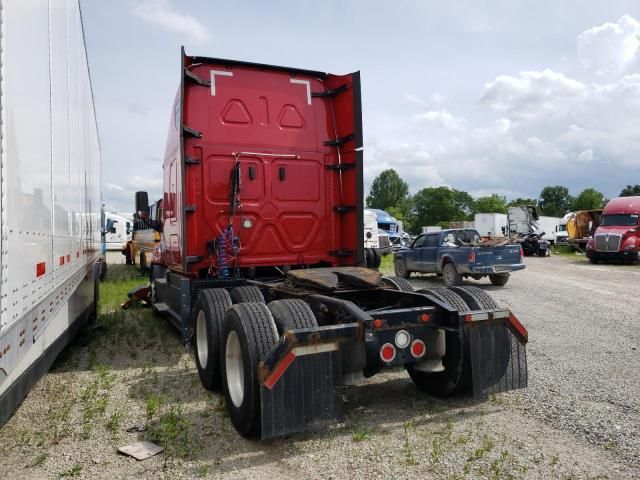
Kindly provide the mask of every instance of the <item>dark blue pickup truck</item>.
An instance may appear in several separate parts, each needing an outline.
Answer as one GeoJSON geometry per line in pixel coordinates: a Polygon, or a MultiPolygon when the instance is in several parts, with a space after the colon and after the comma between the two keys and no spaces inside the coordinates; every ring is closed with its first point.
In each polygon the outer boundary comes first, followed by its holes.
{"type": "Polygon", "coordinates": [[[408,278],[412,272],[429,273],[435,273],[443,277],[443,281],[446,286],[461,285],[463,278],[471,277],[478,280],[488,275],[492,285],[501,286],[506,284],[509,278],[510,272],[526,268],[522,261],[522,250],[520,246],[515,244],[492,246],[492,242],[483,242],[477,231],[473,229],[451,229],[423,234],[417,237],[409,248],[405,248],[396,252],[394,256],[394,264],[395,274],[400,277],[408,278]]]}

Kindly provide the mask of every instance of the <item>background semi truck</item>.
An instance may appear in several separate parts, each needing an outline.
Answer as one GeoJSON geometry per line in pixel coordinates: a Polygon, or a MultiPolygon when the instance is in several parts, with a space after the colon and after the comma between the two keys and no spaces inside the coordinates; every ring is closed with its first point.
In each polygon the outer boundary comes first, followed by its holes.
{"type": "Polygon", "coordinates": [[[79,4],[77,0],[3,1],[0,9],[1,69],[0,91],[1,139],[0,143],[2,216],[0,224],[1,253],[0,314],[0,425],[6,421],[34,384],[48,369],[56,357],[83,324],[95,317],[98,292],[98,279],[101,235],[100,150],[79,4]]]}
{"type": "Polygon", "coordinates": [[[612,198],[603,209],[599,224],[593,236],[587,243],[586,255],[593,264],[599,261],[611,261],[638,262],[639,258],[640,244],[640,196],[612,198]]]}
{"type": "MultiPolygon", "coordinates": [[[[416,293],[408,282],[364,267],[362,122],[359,72],[343,75],[183,54],[180,73],[181,83],[171,116],[164,166],[164,191],[160,242],[155,251],[150,278],[152,308],[168,317],[181,332],[184,342],[192,342],[200,380],[205,388],[224,390],[226,409],[235,428],[243,435],[280,436],[341,418],[339,386],[361,384],[365,379],[388,367],[405,367],[417,387],[433,395],[444,396],[459,392],[480,396],[526,386],[526,332],[513,313],[499,307],[489,295],[474,287],[435,288],[416,293]]],[[[148,197],[141,191],[136,196],[136,212],[148,216],[148,197]]]]}
{"type": "Polygon", "coordinates": [[[107,250],[121,251],[127,242],[131,240],[132,226],[132,221],[125,218],[125,217],[109,212],[105,212],[103,217],[104,239],[106,251],[107,250]]]}

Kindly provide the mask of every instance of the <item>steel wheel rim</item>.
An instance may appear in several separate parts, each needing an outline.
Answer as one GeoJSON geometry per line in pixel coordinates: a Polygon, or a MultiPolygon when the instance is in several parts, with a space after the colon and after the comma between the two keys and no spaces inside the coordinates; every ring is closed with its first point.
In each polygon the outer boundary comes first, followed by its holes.
{"type": "Polygon", "coordinates": [[[232,401],[235,407],[239,408],[242,404],[244,396],[244,372],[243,357],[239,338],[236,332],[232,330],[227,337],[225,352],[225,365],[227,388],[232,401]]]}
{"type": "Polygon", "coordinates": [[[196,321],[196,341],[198,360],[200,365],[203,369],[206,368],[208,359],[208,348],[207,333],[206,318],[204,313],[201,309],[198,313],[196,321]]]}
{"type": "Polygon", "coordinates": [[[450,267],[445,267],[443,273],[444,281],[449,284],[452,283],[452,273],[450,267]]]}

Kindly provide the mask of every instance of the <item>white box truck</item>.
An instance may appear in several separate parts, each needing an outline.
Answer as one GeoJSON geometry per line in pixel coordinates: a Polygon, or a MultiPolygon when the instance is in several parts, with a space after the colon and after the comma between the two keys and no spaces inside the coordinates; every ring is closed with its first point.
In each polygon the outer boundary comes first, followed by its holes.
{"type": "Polygon", "coordinates": [[[5,422],[77,331],[96,315],[99,263],[101,247],[100,149],[79,4],[77,0],[3,0],[0,9],[0,155],[1,159],[0,178],[1,216],[0,225],[1,263],[0,302],[0,426],[5,422]]]}
{"type": "Polygon", "coordinates": [[[555,241],[557,228],[561,223],[562,218],[558,217],[544,216],[540,216],[538,221],[541,229],[545,232],[542,238],[552,243],[552,245],[555,241]]]}
{"type": "Polygon", "coordinates": [[[475,228],[482,237],[503,237],[507,224],[507,215],[498,213],[475,213],[474,220],[475,228]]]}

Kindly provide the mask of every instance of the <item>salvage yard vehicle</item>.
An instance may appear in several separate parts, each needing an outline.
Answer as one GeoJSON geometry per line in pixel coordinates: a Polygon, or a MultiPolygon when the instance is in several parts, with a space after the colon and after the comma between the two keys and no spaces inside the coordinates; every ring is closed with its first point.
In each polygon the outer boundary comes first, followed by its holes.
{"type": "MultiPolygon", "coordinates": [[[[2,1],[0,8],[0,188],[2,211],[0,226],[1,249],[0,262],[0,426],[6,422],[34,385],[48,370],[58,355],[82,327],[96,318],[102,247],[100,180],[100,150],[80,7],[76,0],[62,1],[2,1]]],[[[5,473],[7,479],[23,475],[17,472],[5,473]]]]}
{"type": "MultiPolygon", "coordinates": [[[[122,254],[125,256],[126,264],[135,265],[143,272],[147,271],[152,263],[154,250],[160,239],[160,230],[163,200],[161,199],[155,203],[148,206],[147,210],[134,212],[132,238],[122,247],[122,254]]],[[[148,197],[146,192],[138,192],[137,194],[144,195],[146,199],[144,203],[148,205],[148,197]]]]}
{"type": "Polygon", "coordinates": [[[523,256],[534,256],[547,257],[550,253],[550,242],[544,238],[546,234],[551,232],[545,232],[541,225],[540,219],[534,206],[508,207],[506,236],[515,238],[517,243],[522,247],[523,256]]]}
{"type": "MultiPolygon", "coordinates": [[[[182,49],[181,84],[174,104],[164,164],[164,203],[160,243],[155,253],[150,278],[151,303],[156,312],[166,315],[182,334],[183,341],[193,343],[200,381],[207,389],[223,389],[230,420],[242,436],[279,437],[341,418],[341,403],[338,386],[358,384],[387,367],[405,367],[417,387],[432,395],[445,396],[458,392],[480,396],[527,386],[526,350],[527,332],[511,311],[499,307],[487,293],[472,287],[437,288],[415,293],[406,279],[382,277],[381,273],[364,267],[363,222],[363,167],[360,72],[342,75],[238,61],[186,55],[182,49]]],[[[147,211],[146,196],[137,194],[136,211],[147,211]]]]}
{"type": "Polygon", "coordinates": [[[378,227],[377,218],[375,211],[365,208],[363,216],[364,222],[364,250],[365,266],[372,268],[377,268],[380,266],[383,253],[391,253],[391,247],[389,237],[387,233],[378,227]]]}
{"type": "Polygon", "coordinates": [[[470,277],[478,280],[488,276],[492,284],[498,286],[504,286],[507,282],[512,271],[522,270],[526,267],[522,262],[522,248],[516,244],[510,244],[506,239],[502,245],[497,246],[495,242],[482,242],[478,231],[474,229],[449,229],[418,236],[409,248],[399,250],[394,256],[394,266],[395,274],[401,278],[408,278],[412,272],[427,273],[434,273],[442,276],[445,286],[456,286],[461,285],[464,278],[470,277]]]}
{"type": "Polygon", "coordinates": [[[594,234],[588,241],[586,248],[586,255],[590,262],[607,261],[638,262],[640,247],[640,196],[618,197],[609,201],[602,212],[601,221],[594,234]]]}
{"type": "Polygon", "coordinates": [[[602,209],[595,209],[591,210],[584,210],[572,212],[566,220],[566,229],[568,233],[567,243],[580,250],[586,248],[588,241],[592,238],[593,234],[597,229],[601,221],[602,209]]]}

